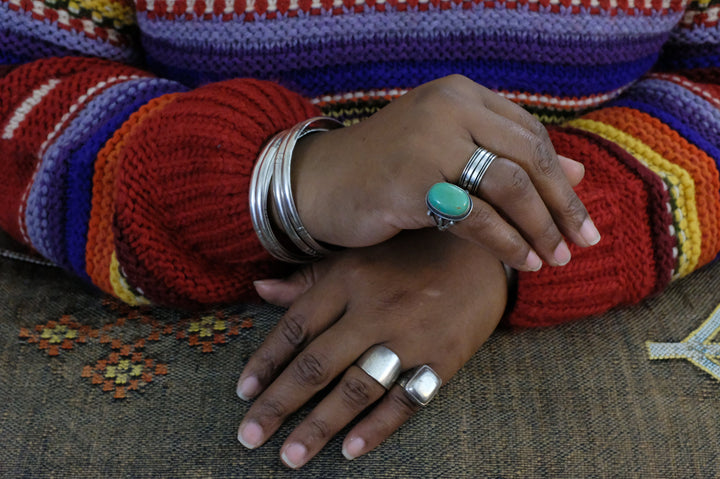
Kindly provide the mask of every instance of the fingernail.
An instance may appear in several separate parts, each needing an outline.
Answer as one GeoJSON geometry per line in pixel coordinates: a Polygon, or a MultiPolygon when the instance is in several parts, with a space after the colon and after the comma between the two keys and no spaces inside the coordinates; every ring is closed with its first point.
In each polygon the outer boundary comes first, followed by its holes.
{"type": "Polygon", "coordinates": [[[366,447],[366,443],[363,439],[359,437],[355,437],[348,442],[347,445],[343,446],[342,453],[347,460],[352,460],[361,455],[366,447]]]}
{"type": "Polygon", "coordinates": [[[241,381],[237,388],[236,392],[238,396],[242,399],[247,401],[252,398],[258,393],[260,386],[258,379],[254,376],[249,376],[241,381]]]}
{"type": "Polygon", "coordinates": [[[307,450],[305,446],[299,443],[291,443],[284,451],[281,455],[281,459],[291,468],[296,469],[300,467],[305,464],[306,460],[307,450]]]}
{"type": "Polygon", "coordinates": [[[282,280],[278,279],[268,279],[264,280],[259,280],[253,281],[253,284],[256,290],[259,288],[267,288],[282,282],[282,280]]]}
{"type": "Polygon", "coordinates": [[[569,262],[571,258],[571,254],[569,249],[564,239],[556,248],[553,255],[555,260],[559,266],[564,266],[569,262]]]}
{"type": "Polygon", "coordinates": [[[527,254],[525,265],[528,270],[533,271],[537,271],[541,269],[542,265],[542,261],[536,253],[532,250],[527,254]]]}
{"type": "Polygon", "coordinates": [[[593,245],[597,244],[601,240],[601,236],[599,232],[594,224],[590,218],[587,218],[583,223],[580,230],[580,233],[583,238],[589,245],[593,245]]]}
{"type": "Polygon", "coordinates": [[[239,442],[248,449],[253,449],[259,446],[263,440],[263,431],[259,424],[253,421],[249,421],[241,427],[238,436],[239,442]]]}

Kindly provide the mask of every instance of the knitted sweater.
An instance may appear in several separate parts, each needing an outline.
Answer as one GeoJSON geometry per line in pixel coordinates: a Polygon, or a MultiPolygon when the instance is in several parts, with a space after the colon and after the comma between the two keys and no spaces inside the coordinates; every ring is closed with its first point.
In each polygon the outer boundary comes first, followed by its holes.
{"type": "Polygon", "coordinates": [[[675,0],[135,0],[0,0],[0,97],[0,227],[47,258],[131,304],[206,305],[248,299],[252,294],[252,280],[282,274],[282,268],[261,247],[250,224],[247,195],[252,166],[264,142],[277,132],[320,112],[350,123],[362,119],[413,87],[450,73],[461,73],[526,107],[547,123],[557,152],[583,162],[587,174],[577,190],[604,238],[596,247],[571,249],[574,258],[567,266],[518,275],[518,298],[509,320],[518,325],[547,325],[599,313],[619,305],[636,303],[714,259],[720,249],[720,188],[717,163],[720,159],[720,4],[709,0],[690,3],[675,0]]]}

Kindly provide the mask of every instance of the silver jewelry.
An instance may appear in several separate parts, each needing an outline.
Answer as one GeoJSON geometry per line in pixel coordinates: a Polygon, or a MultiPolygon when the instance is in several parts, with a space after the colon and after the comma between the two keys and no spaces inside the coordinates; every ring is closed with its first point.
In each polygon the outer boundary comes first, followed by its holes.
{"type": "Polygon", "coordinates": [[[442,384],[440,376],[428,365],[422,365],[407,371],[401,375],[397,382],[403,388],[410,399],[418,405],[425,406],[432,400],[439,390],[442,384]]]}
{"type": "Polygon", "coordinates": [[[463,171],[458,182],[458,186],[468,191],[473,195],[477,196],[480,184],[488,168],[498,156],[483,147],[479,146],[472,154],[463,171]]]}
{"type": "Polygon", "coordinates": [[[307,261],[305,257],[289,250],[280,243],[273,231],[268,211],[268,195],[271,185],[274,162],[281,140],[281,133],[271,139],[258,158],[252,174],[249,192],[249,206],[253,227],[263,247],[273,256],[282,261],[294,263],[301,263],[307,261]]]}
{"type": "Polygon", "coordinates": [[[317,259],[329,251],[313,239],[302,224],[293,199],[291,183],[291,164],[293,152],[297,141],[304,136],[313,133],[338,128],[343,125],[340,121],[327,117],[315,117],[300,123],[274,136],[261,151],[251,177],[249,196],[249,206],[253,227],[263,247],[273,256],[282,261],[294,263],[303,263],[317,259]],[[281,243],[274,231],[270,218],[269,207],[274,207],[278,218],[288,237],[300,251],[291,250],[281,243]]]}
{"type": "Polygon", "coordinates": [[[303,225],[294,202],[291,183],[291,167],[293,151],[298,140],[314,132],[326,131],[343,126],[339,121],[328,117],[317,117],[302,122],[290,129],[288,133],[283,135],[277,158],[274,167],[274,176],[272,186],[273,196],[279,219],[286,233],[294,245],[313,260],[329,253],[329,251],[312,238],[303,225]]]}
{"type": "Polygon", "coordinates": [[[431,186],[426,195],[427,215],[433,218],[439,231],[443,231],[456,223],[468,217],[473,209],[473,204],[472,199],[467,191],[454,184],[442,182],[431,186]]]}
{"type": "Polygon", "coordinates": [[[383,386],[386,390],[389,389],[399,376],[401,367],[401,363],[400,359],[393,351],[386,347],[381,345],[374,345],[365,352],[356,362],[357,366],[383,386]]]}

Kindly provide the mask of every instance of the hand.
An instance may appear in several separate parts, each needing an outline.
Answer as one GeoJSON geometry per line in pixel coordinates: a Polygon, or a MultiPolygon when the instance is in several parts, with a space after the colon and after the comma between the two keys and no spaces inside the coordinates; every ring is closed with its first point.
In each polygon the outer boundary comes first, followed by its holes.
{"type": "Polygon", "coordinates": [[[447,382],[486,340],[502,316],[506,302],[506,276],[501,264],[484,250],[469,242],[430,229],[419,232],[406,232],[387,242],[370,248],[347,250],[308,267],[287,279],[257,282],[257,291],[269,302],[291,307],[248,362],[238,382],[238,395],[243,398],[257,398],[239,427],[238,438],[246,447],[255,448],[264,443],[290,415],[336,378],[342,378],[288,437],[281,449],[281,458],[290,467],[300,467],[320,451],[326,442],[368,407],[373,409],[354,426],[343,442],[343,453],[350,459],[371,451],[419,409],[396,384],[389,392],[353,363],[370,347],[377,344],[385,345],[400,357],[403,371],[427,363],[447,382]]]}
{"type": "Polygon", "coordinates": [[[481,184],[471,216],[449,228],[452,233],[482,245],[496,257],[516,269],[537,270],[542,266],[541,259],[552,265],[562,265],[570,261],[570,253],[562,235],[582,247],[594,245],[600,237],[585,208],[572,189],[581,179],[584,171],[582,165],[570,159],[558,157],[542,124],[522,108],[464,77],[455,75],[425,84],[400,97],[365,121],[349,127],[306,137],[299,143],[294,155],[293,181],[297,206],[306,228],[315,239],[338,245],[353,247],[377,244],[405,229],[417,229],[434,225],[433,219],[426,215],[425,194],[437,182],[457,183],[464,167],[477,146],[481,145],[499,156],[489,168],[481,184]]]}

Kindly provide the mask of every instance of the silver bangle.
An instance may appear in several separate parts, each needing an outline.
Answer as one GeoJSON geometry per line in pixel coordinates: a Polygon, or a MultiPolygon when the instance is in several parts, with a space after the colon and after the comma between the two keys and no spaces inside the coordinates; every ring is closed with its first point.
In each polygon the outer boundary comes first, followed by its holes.
{"type": "Polygon", "coordinates": [[[290,129],[277,134],[271,139],[260,153],[251,178],[249,194],[249,206],[253,227],[263,247],[273,256],[282,261],[294,263],[303,263],[317,259],[330,252],[314,240],[303,225],[294,202],[291,183],[291,165],[293,152],[298,140],[304,136],[316,132],[326,131],[341,127],[342,123],[330,117],[316,117],[302,122],[290,129]],[[273,230],[268,209],[270,205],[269,200],[276,207],[278,219],[289,238],[300,251],[291,251],[280,242],[273,230]]]}
{"type": "Polygon", "coordinates": [[[287,235],[296,247],[311,259],[317,259],[330,252],[311,237],[303,225],[296,207],[292,191],[291,174],[292,157],[297,141],[303,137],[312,133],[326,131],[343,126],[340,122],[332,118],[316,117],[297,124],[287,132],[283,134],[282,142],[275,162],[272,186],[273,196],[279,219],[287,235]]]}
{"type": "Polygon", "coordinates": [[[259,156],[252,174],[249,192],[249,206],[253,227],[263,247],[273,256],[282,261],[294,263],[305,262],[305,258],[290,251],[282,245],[274,234],[268,211],[268,195],[272,179],[274,162],[281,140],[281,133],[270,140],[259,156]]]}

